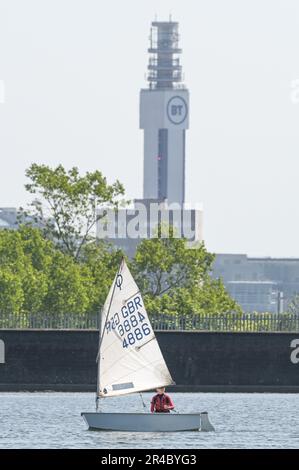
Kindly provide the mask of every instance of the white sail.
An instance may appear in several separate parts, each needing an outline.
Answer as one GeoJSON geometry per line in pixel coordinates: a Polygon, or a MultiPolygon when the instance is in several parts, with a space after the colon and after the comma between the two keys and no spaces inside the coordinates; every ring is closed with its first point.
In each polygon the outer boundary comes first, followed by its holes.
{"type": "Polygon", "coordinates": [[[140,292],[125,262],[123,261],[112,285],[102,312],[100,343],[98,359],[99,363],[98,395],[104,397],[114,396],[152,389],[168,385],[173,382],[149,320],[140,292]]]}

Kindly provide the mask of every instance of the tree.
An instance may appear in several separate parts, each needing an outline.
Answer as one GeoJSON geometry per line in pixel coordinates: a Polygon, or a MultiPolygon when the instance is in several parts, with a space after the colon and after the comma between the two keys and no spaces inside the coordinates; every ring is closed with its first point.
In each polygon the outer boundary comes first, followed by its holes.
{"type": "Polygon", "coordinates": [[[132,266],[137,282],[144,294],[149,294],[153,296],[160,296],[177,287],[191,288],[200,284],[205,278],[211,269],[211,265],[215,256],[209,253],[202,242],[197,248],[189,249],[185,238],[176,238],[173,229],[169,230],[169,236],[165,239],[164,228],[163,231],[158,232],[156,237],[144,240],[137,248],[132,266]]]}
{"type": "Polygon", "coordinates": [[[185,239],[175,237],[173,231],[169,230],[169,238],[163,238],[163,233],[158,231],[157,237],[142,241],[131,264],[138,285],[144,295],[144,299],[149,313],[178,313],[182,314],[199,313],[221,313],[241,310],[237,303],[227,293],[221,280],[212,279],[211,272],[214,255],[208,252],[202,242],[197,247],[189,248],[185,239]]]}
{"type": "Polygon", "coordinates": [[[45,165],[32,164],[26,171],[26,176],[32,181],[25,185],[26,189],[37,198],[31,204],[29,213],[21,209],[21,220],[28,220],[28,215],[32,215],[35,223],[42,228],[46,237],[55,242],[62,251],[78,260],[84,245],[94,239],[94,232],[98,221],[106,215],[105,209],[101,212],[96,209],[103,208],[116,208],[125,202],[119,198],[124,195],[124,188],[118,180],[110,186],[100,171],[87,172],[84,176],[80,176],[78,168],[74,167],[67,171],[60,165],[53,169],[45,165]]]}
{"type": "Polygon", "coordinates": [[[87,244],[83,247],[80,262],[84,267],[85,271],[89,273],[89,276],[92,280],[89,296],[90,300],[90,306],[89,311],[94,312],[98,312],[101,306],[103,306],[116,273],[119,267],[123,254],[121,250],[113,248],[109,243],[103,240],[99,240],[92,243],[87,244]]]}
{"type": "Polygon", "coordinates": [[[62,253],[56,250],[49,268],[48,277],[48,290],[43,303],[43,313],[55,316],[59,316],[67,314],[74,314],[83,315],[88,309],[90,304],[89,291],[88,286],[91,282],[91,280],[83,269],[81,265],[75,262],[71,256],[62,253]]]}
{"type": "Polygon", "coordinates": [[[0,274],[0,312],[3,314],[14,314],[20,312],[24,301],[24,296],[21,279],[18,275],[14,273],[8,268],[1,267],[0,274]]]}
{"type": "Polygon", "coordinates": [[[79,262],[72,257],[58,249],[53,242],[45,238],[39,229],[21,225],[18,230],[0,230],[0,314],[40,314],[58,317],[67,314],[83,315],[87,313],[97,313],[104,302],[122,257],[122,252],[114,249],[104,241],[87,243],[82,249],[82,255],[79,262]]]}
{"type": "Polygon", "coordinates": [[[286,314],[287,313],[294,314],[298,314],[299,312],[299,294],[295,294],[288,306],[286,314]]]}
{"type": "Polygon", "coordinates": [[[9,230],[2,230],[0,233],[0,275],[1,279],[0,296],[0,311],[3,313],[7,312],[16,313],[22,312],[31,313],[38,311],[42,304],[44,295],[46,291],[46,278],[44,273],[34,268],[30,259],[25,252],[22,239],[23,231],[9,230]]]}

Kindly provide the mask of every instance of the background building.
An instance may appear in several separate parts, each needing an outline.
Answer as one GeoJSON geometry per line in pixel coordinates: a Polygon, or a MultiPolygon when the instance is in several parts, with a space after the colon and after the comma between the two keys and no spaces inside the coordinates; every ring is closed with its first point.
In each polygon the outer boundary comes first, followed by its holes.
{"type": "Polygon", "coordinates": [[[242,307],[245,312],[258,312],[262,313],[266,312],[271,313],[278,313],[279,303],[277,285],[275,282],[267,281],[228,281],[226,284],[227,289],[231,295],[242,307]]]}
{"type": "Polygon", "coordinates": [[[277,312],[287,310],[289,304],[295,295],[299,293],[299,258],[251,258],[244,254],[217,254],[213,267],[213,276],[216,278],[221,277],[230,294],[238,301],[245,311],[270,312],[277,312]]]}
{"type": "Polygon", "coordinates": [[[0,208],[0,229],[13,229],[17,230],[20,224],[20,223],[29,224],[34,227],[43,228],[42,224],[36,222],[35,217],[29,215],[25,215],[18,210],[17,208],[13,208],[9,207],[10,208],[0,208]]]}
{"type": "Polygon", "coordinates": [[[17,209],[15,208],[0,208],[0,229],[6,228],[7,229],[16,229],[17,227],[17,209]]]}

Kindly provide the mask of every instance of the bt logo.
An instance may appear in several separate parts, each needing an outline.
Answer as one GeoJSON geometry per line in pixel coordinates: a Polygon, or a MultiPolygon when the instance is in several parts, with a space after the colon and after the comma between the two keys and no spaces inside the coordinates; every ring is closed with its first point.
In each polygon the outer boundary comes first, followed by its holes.
{"type": "Polygon", "coordinates": [[[180,96],[174,96],[168,101],[167,108],[167,114],[169,121],[176,125],[181,124],[184,122],[187,116],[188,112],[188,108],[187,104],[184,99],[180,96]]]}
{"type": "Polygon", "coordinates": [[[181,116],[182,115],[183,105],[171,105],[171,114],[172,116],[176,116],[177,114],[181,116]]]}

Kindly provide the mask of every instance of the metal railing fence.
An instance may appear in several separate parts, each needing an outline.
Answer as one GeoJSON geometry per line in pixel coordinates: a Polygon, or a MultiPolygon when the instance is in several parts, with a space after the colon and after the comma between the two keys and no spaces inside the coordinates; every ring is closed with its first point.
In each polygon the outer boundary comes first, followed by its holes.
{"type": "MultiPolygon", "coordinates": [[[[185,315],[179,314],[154,314],[150,315],[150,319],[153,326],[154,330],[171,331],[213,331],[236,332],[299,332],[299,314],[290,314],[250,313],[242,314],[236,313],[216,314],[207,314],[202,313],[185,315]]],[[[86,314],[82,315],[74,314],[55,315],[37,314],[0,314],[0,329],[98,329],[99,321],[99,316],[95,314],[86,314]]]]}

